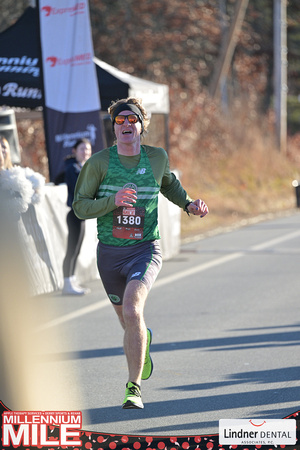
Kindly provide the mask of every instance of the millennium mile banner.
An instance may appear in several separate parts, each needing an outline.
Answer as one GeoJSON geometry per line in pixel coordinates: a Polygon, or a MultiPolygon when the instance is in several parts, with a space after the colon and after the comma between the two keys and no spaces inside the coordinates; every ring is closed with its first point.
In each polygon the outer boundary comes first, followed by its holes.
{"type": "Polygon", "coordinates": [[[0,400],[0,440],[3,450],[38,450],[42,449],[49,450],[158,450],[222,450],[230,449],[239,450],[256,450],[260,449],[275,450],[279,446],[288,450],[300,450],[299,442],[300,438],[300,411],[294,413],[284,419],[248,420],[239,419],[234,421],[227,419],[222,423],[220,428],[221,434],[210,434],[206,435],[200,434],[201,424],[199,424],[199,435],[185,435],[179,436],[173,433],[171,436],[131,435],[114,433],[108,434],[100,432],[86,431],[82,430],[83,420],[82,411],[10,411],[0,400]],[[230,441],[236,438],[231,435],[238,435],[243,443],[229,444],[224,447],[221,443],[224,438],[230,441]],[[290,442],[290,444],[280,444],[280,442],[290,442]],[[258,444],[257,441],[263,441],[265,444],[258,444]],[[271,436],[276,434],[276,438],[271,436]],[[296,442],[293,446],[292,441],[296,442]]]}
{"type": "Polygon", "coordinates": [[[41,447],[50,446],[52,447],[72,445],[81,446],[83,441],[80,438],[80,430],[82,423],[82,414],[80,411],[66,412],[61,411],[57,412],[28,411],[5,411],[2,417],[2,447],[8,447],[13,446],[14,448],[19,447],[37,446],[41,447]],[[58,438],[54,440],[50,433],[54,430],[54,426],[58,426],[58,438]]]}
{"type": "Polygon", "coordinates": [[[54,182],[56,178],[63,170],[65,157],[70,154],[73,146],[78,139],[86,138],[91,141],[93,152],[103,149],[100,121],[100,103],[97,78],[93,58],[93,50],[91,34],[88,1],[62,0],[58,4],[57,0],[39,0],[40,32],[45,102],[44,115],[46,140],[49,163],[50,180],[54,182]]]}

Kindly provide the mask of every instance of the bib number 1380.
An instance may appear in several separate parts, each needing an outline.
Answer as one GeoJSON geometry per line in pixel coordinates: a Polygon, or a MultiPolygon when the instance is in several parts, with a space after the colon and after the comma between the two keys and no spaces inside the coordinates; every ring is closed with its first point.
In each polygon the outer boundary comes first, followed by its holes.
{"type": "Polygon", "coordinates": [[[142,221],[141,217],[139,216],[124,216],[120,215],[118,216],[117,217],[117,221],[119,225],[125,225],[136,226],[140,226],[142,221]]]}
{"type": "Polygon", "coordinates": [[[133,207],[129,208],[123,207],[119,207],[114,211],[113,216],[113,236],[120,239],[129,239],[140,240],[143,238],[144,224],[145,208],[139,207],[133,207]]]}

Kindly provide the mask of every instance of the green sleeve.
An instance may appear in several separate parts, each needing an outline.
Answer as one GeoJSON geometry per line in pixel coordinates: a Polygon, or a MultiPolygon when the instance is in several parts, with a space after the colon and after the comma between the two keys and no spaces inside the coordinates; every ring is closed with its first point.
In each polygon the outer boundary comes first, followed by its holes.
{"type": "Polygon", "coordinates": [[[170,172],[170,176],[169,174],[163,177],[163,183],[161,188],[161,192],[166,198],[180,207],[180,208],[185,209],[186,204],[192,200],[182,186],[180,182],[175,175],[175,174],[170,172]]]}
{"type": "Polygon", "coordinates": [[[74,197],[74,201],[72,205],[74,211],[77,217],[81,219],[90,219],[100,217],[110,212],[116,208],[114,195],[105,198],[97,199],[96,198],[99,187],[106,175],[108,164],[109,154],[106,149],[93,155],[84,165],[79,174],[75,189],[74,197]]]}
{"type": "Polygon", "coordinates": [[[147,147],[146,150],[148,154],[149,160],[151,164],[154,175],[157,181],[161,186],[161,193],[170,201],[177,205],[181,208],[184,209],[187,203],[192,200],[182,186],[180,182],[177,178],[175,174],[170,171],[168,155],[164,149],[160,148],[151,147],[147,147]]]}

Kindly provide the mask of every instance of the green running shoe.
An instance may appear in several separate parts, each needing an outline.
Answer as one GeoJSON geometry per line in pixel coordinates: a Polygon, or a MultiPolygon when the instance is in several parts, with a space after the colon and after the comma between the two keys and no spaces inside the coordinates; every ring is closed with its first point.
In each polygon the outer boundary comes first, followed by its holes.
{"type": "Polygon", "coordinates": [[[131,409],[135,408],[136,409],[140,409],[144,408],[141,397],[141,392],[139,387],[135,383],[129,382],[126,385],[125,399],[124,400],[122,406],[123,409],[131,409]]]}
{"type": "Polygon", "coordinates": [[[151,375],[153,371],[153,362],[150,355],[149,350],[152,340],[152,330],[149,328],[147,328],[147,342],[145,360],[141,378],[143,379],[141,380],[147,380],[151,375]]]}

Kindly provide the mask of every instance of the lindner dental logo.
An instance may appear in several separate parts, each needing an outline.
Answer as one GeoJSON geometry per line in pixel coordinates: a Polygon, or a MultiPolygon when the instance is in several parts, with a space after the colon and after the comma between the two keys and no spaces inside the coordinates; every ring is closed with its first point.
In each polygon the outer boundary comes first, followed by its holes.
{"type": "Polygon", "coordinates": [[[272,419],[268,420],[262,419],[221,419],[219,422],[219,444],[224,445],[269,445],[273,446],[278,445],[295,445],[296,441],[296,423],[295,419],[272,419]]]}

